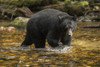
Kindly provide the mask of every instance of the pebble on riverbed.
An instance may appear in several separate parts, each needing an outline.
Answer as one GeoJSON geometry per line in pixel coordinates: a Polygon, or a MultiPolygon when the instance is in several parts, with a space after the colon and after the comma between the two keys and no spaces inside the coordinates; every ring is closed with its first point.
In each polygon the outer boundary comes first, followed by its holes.
{"type": "Polygon", "coordinates": [[[13,60],[17,58],[16,56],[10,56],[6,57],[1,57],[0,60],[13,60]]]}
{"type": "Polygon", "coordinates": [[[16,29],[16,28],[12,26],[8,27],[1,26],[0,29],[2,31],[9,31],[9,32],[17,30],[16,29]]]}

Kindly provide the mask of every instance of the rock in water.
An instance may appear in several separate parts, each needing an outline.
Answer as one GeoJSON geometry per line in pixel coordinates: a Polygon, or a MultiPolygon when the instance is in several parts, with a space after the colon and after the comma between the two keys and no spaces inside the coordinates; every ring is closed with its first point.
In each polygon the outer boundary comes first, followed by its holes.
{"type": "Polygon", "coordinates": [[[10,25],[17,27],[22,27],[23,29],[26,25],[29,19],[29,18],[22,17],[18,17],[13,20],[15,21],[12,21],[10,25]]]}

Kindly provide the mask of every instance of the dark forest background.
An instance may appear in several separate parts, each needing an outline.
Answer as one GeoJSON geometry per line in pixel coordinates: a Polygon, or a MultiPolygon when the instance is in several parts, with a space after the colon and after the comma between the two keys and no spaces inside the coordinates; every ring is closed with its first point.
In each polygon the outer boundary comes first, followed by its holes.
{"type": "Polygon", "coordinates": [[[75,15],[77,16],[79,21],[95,21],[93,20],[98,21],[100,21],[100,0],[0,0],[0,19],[4,19],[11,20],[15,19],[15,18],[20,16],[21,17],[26,17],[30,18],[32,15],[38,11],[42,10],[43,9],[52,8],[60,10],[66,12],[71,15],[73,16],[75,15]]]}

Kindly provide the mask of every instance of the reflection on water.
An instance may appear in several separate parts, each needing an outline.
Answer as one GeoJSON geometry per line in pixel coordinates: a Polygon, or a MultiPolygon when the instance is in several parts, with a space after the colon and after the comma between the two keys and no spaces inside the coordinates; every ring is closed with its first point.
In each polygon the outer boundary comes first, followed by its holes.
{"type": "MultiPolygon", "coordinates": [[[[76,31],[74,33],[72,42],[71,47],[72,47],[70,50],[70,47],[66,49],[69,49],[67,50],[64,49],[64,51],[59,51],[52,49],[48,48],[42,49],[34,49],[34,45],[30,46],[26,48],[23,48],[19,47],[22,41],[24,40],[25,30],[16,30],[12,32],[4,31],[0,31],[0,66],[3,67],[100,67],[100,28],[96,29],[92,29],[88,28],[87,29],[83,28],[79,28],[82,26],[91,25],[100,25],[99,21],[98,23],[78,23],[76,31]]],[[[8,22],[2,23],[3,22],[5,21],[2,21],[1,23],[0,21],[0,26],[7,26],[9,24],[8,22]]],[[[48,44],[45,45],[48,46],[48,44]]]]}

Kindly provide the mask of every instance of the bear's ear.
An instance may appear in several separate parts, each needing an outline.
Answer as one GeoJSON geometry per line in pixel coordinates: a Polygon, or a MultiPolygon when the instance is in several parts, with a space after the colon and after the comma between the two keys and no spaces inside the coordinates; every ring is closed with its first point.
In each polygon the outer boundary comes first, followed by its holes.
{"type": "Polygon", "coordinates": [[[67,17],[65,16],[58,16],[59,19],[62,20],[67,17]]]}
{"type": "Polygon", "coordinates": [[[66,17],[67,19],[67,16],[65,15],[59,15],[58,17],[61,23],[66,17]]]}
{"type": "Polygon", "coordinates": [[[75,15],[70,17],[72,18],[72,20],[76,21],[77,20],[77,16],[75,15]]]}

